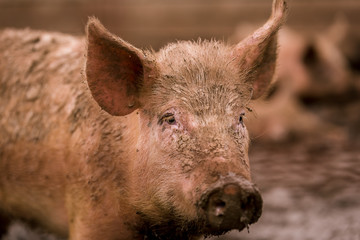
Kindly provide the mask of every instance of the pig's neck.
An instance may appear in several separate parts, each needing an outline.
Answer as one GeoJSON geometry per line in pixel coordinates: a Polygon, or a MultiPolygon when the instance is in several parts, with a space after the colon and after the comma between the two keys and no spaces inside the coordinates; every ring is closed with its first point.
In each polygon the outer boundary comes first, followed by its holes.
{"type": "Polygon", "coordinates": [[[75,192],[78,199],[70,200],[77,206],[73,208],[80,208],[83,206],[87,206],[91,208],[83,211],[86,216],[81,216],[86,225],[92,225],[85,219],[97,219],[99,227],[106,226],[116,232],[120,230],[128,229],[126,234],[122,233],[123,239],[136,239],[133,223],[135,223],[139,221],[129,197],[134,187],[132,183],[133,163],[136,159],[136,144],[139,131],[138,116],[135,111],[126,117],[115,117],[101,111],[96,105],[88,111],[88,115],[74,132],[68,144],[71,146],[71,154],[68,160],[69,161],[67,172],[70,190],[75,192]],[[115,226],[109,226],[110,220],[115,226]]]}

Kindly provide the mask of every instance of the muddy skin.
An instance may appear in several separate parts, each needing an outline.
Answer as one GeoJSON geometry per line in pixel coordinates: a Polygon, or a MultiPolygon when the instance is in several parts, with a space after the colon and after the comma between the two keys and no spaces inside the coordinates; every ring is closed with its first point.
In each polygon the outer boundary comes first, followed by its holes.
{"type": "Polygon", "coordinates": [[[36,223],[41,227],[71,240],[92,239],[168,239],[198,238],[202,235],[219,235],[232,229],[240,230],[257,221],[261,214],[262,202],[260,194],[251,180],[248,152],[249,144],[249,135],[243,120],[250,101],[259,97],[265,92],[273,76],[276,63],[276,33],[284,21],[287,9],[286,1],[274,0],[271,18],[252,35],[232,47],[217,41],[179,42],[167,45],[158,52],[140,50],[111,33],[95,18],[90,18],[86,28],[86,40],[56,33],[49,33],[26,30],[6,30],[0,33],[0,88],[1,94],[0,117],[0,211],[10,213],[15,217],[36,223]],[[221,214],[213,213],[220,207],[221,214]]]}

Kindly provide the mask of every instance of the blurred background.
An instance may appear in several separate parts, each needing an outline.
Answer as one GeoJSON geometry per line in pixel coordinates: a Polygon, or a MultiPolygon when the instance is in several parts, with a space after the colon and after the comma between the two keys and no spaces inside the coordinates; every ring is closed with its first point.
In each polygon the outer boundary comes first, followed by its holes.
{"type": "MultiPolygon", "coordinates": [[[[288,22],[279,35],[279,52],[278,67],[273,86],[265,98],[252,104],[253,114],[248,114],[247,125],[251,134],[252,142],[250,153],[253,179],[258,185],[264,197],[263,215],[257,224],[250,226],[250,234],[246,230],[240,233],[235,231],[216,239],[276,240],[307,239],[326,240],[333,239],[360,240],[360,0],[293,0],[289,1],[290,11],[288,22]]],[[[239,41],[265,22],[271,11],[271,0],[87,0],[0,0],[0,28],[30,28],[51,31],[58,31],[75,35],[83,35],[88,16],[97,16],[109,30],[138,47],[158,49],[171,41],[196,39],[201,38],[222,40],[232,44],[239,41]]],[[[33,230],[20,222],[13,224],[4,240],[21,240],[56,239],[56,237],[44,233],[37,229],[33,230]]]]}

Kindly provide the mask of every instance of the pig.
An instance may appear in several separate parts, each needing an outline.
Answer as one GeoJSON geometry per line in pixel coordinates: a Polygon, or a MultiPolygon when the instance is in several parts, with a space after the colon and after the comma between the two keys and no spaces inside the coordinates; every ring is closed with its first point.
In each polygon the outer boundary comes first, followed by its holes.
{"type": "MultiPolygon", "coordinates": [[[[252,103],[252,107],[256,110],[256,114],[251,115],[247,127],[250,132],[250,137],[262,141],[285,141],[308,137],[320,136],[341,142],[348,138],[345,129],[336,125],[326,117],[322,116],[317,107],[315,112],[311,110],[313,104],[337,102],[343,103],[352,99],[357,91],[356,82],[351,77],[349,68],[345,58],[338,45],[346,35],[347,27],[343,21],[337,20],[328,30],[314,34],[306,34],[284,26],[278,33],[278,40],[279,48],[277,60],[278,66],[270,91],[260,99],[252,103]]],[[[236,42],[254,26],[248,25],[239,25],[228,41],[236,42]]],[[[352,46],[350,43],[345,46],[352,46]]]]}
{"type": "Polygon", "coordinates": [[[284,0],[274,0],[270,19],[250,36],[232,47],[216,40],[183,41],[169,44],[157,52],[140,50],[111,33],[95,18],[90,18],[86,27],[86,40],[58,33],[50,33],[28,30],[4,30],[0,35],[0,88],[1,94],[0,113],[0,207],[1,215],[26,220],[69,240],[115,239],[196,239],[213,235],[220,235],[232,229],[242,230],[259,219],[262,209],[262,200],[258,189],[251,180],[248,154],[249,138],[244,122],[247,106],[252,99],[258,98],[266,91],[276,67],[277,31],[286,19],[287,5],[284,0]],[[86,45],[85,55],[82,49],[86,45]]]}
{"type": "Polygon", "coordinates": [[[360,36],[356,28],[356,24],[353,24],[344,14],[339,14],[334,18],[333,22],[323,34],[322,34],[324,38],[327,38],[330,43],[328,44],[332,44],[344,57],[349,69],[350,70],[355,73],[360,73],[360,36]]]}

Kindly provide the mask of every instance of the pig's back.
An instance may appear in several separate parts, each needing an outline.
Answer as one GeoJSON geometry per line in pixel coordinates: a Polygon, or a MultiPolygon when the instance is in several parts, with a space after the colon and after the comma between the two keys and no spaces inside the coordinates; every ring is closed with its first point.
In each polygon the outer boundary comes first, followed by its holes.
{"type": "Polygon", "coordinates": [[[5,30],[0,33],[0,130],[0,144],[21,140],[23,141],[38,142],[44,140],[50,130],[56,128],[60,123],[62,119],[68,117],[73,109],[75,99],[82,87],[81,78],[81,68],[83,59],[84,47],[84,43],[79,39],[61,34],[27,30],[10,30],[5,30]]]}
{"type": "MultiPolygon", "coordinates": [[[[68,203],[66,197],[71,191],[75,192],[74,196],[80,192],[92,191],[112,187],[107,183],[112,179],[128,179],[126,167],[135,156],[137,137],[139,133],[137,110],[125,117],[114,117],[101,110],[91,96],[82,73],[85,59],[85,39],[72,37],[68,35],[27,30],[5,30],[0,33],[0,212],[9,212],[13,215],[32,220],[57,233],[66,236],[68,224],[66,207],[68,203]]],[[[120,189],[122,181],[117,180],[113,184],[120,189]]]]}
{"type": "Polygon", "coordinates": [[[9,29],[0,32],[0,211],[4,211],[40,222],[44,222],[47,227],[57,232],[64,234],[67,226],[64,191],[65,186],[64,161],[68,154],[70,136],[78,126],[78,121],[74,118],[80,118],[83,114],[80,105],[89,97],[83,92],[87,85],[82,81],[81,71],[84,60],[85,44],[81,39],[61,34],[27,30],[13,30],[9,29]],[[36,217],[31,215],[36,212],[36,217]]]}

